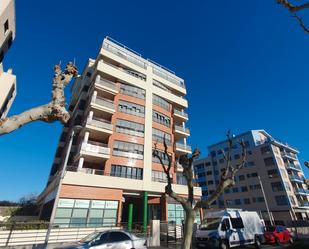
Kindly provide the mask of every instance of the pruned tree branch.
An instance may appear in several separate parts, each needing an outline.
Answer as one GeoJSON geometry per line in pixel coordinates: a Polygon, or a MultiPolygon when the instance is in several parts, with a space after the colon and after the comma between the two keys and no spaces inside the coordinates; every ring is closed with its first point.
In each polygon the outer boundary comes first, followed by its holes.
{"type": "Polygon", "coordinates": [[[289,12],[293,14],[292,17],[294,17],[297,21],[303,30],[306,34],[309,34],[309,30],[304,23],[301,17],[296,14],[295,13],[299,11],[303,10],[307,8],[309,8],[309,2],[306,2],[301,4],[295,5],[290,2],[291,1],[285,0],[277,0],[277,3],[280,4],[287,9],[288,9],[289,12]]]}
{"type": "Polygon", "coordinates": [[[235,184],[235,180],[234,179],[237,172],[242,168],[243,168],[246,162],[246,146],[243,140],[238,143],[241,147],[242,151],[242,156],[240,164],[233,166],[231,162],[231,151],[233,147],[232,142],[232,136],[230,131],[228,131],[227,136],[228,146],[229,144],[228,151],[228,158],[225,153],[224,151],[223,156],[223,157],[226,163],[226,167],[225,169],[221,174],[221,178],[219,184],[216,189],[210,196],[208,199],[199,201],[196,204],[194,208],[195,212],[201,208],[206,208],[219,198],[226,188],[233,186],[235,184]]]}
{"type": "Polygon", "coordinates": [[[8,117],[0,120],[0,136],[12,132],[16,130],[24,125],[34,121],[39,121],[50,122],[59,121],[65,123],[69,120],[70,116],[65,107],[65,102],[64,89],[69,83],[73,77],[77,76],[78,71],[75,65],[71,62],[67,64],[64,72],[61,71],[60,65],[54,65],[54,74],[52,88],[52,101],[47,104],[36,107],[14,116],[8,117]]]}

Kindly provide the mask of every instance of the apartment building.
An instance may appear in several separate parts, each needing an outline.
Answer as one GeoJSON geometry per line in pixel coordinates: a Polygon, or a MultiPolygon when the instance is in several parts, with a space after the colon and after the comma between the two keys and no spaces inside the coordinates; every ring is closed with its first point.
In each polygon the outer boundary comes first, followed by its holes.
{"type": "Polygon", "coordinates": [[[12,44],[12,43],[15,38],[15,0],[1,0],[0,3],[0,119],[6,116],[13,102],[16,95],[16,76],[12,74],[12,70],[9,70],[6,72],[3,71],[2,61],[5,54],[12,44]]]}
{"type": "MultiPolygon", "coordinates": [[[[298,220],[309,220],[309,203],[308,201],[309,191],[304,183],[305,178],[297,156],[299,151],[287,144],[275,139],[264,130],[252,130],[233,137],[233,150],[231,156],[233,165],[239,164],[241,159],[241,149],[237,141],[244,140],[248,151],[246,165],[237,173],[235,186],[226,190],[216,202],[210,208],[241,208],[247,210],[258,211],[263,218],[268,222],[270,221],[269,215],[272,220],[279,224],[287,224],[291,221],[298,220]],[[266,204],[268,204],[269,210],[268,214],[266,204]],[[266,194],[263,194],[262,188],[266,194]]],[[[220,179],[220,175],[226,166],[222,151],[228,152],[228,145],[226,140],[208,147],[209,152],[209,156],[194,163],[194,168],[197,180],[202,190],[202,198],[207,199],[210,194],[215,190],[220,179]]]]}
{"type": "MultiPolygon", "coordinates": [[[[64,227],[85,226],[102,226],[128,221],[128,209],[133,206],[133,222],[138,223],[142,221],[144,226],[150,219],[159,219],[180,225],[185,216],[181,206],[165,194],[166,178],[158,159],[153,157],[152,153],[155,143],[162,154],[164,149],[163,142],[164,136],[168,145],[168,151],[172,158],[172,169],[170,173],[173,179],[173,190],[181,196],[187,196],[187,187],[177,160],[183,153],[191,153],[191,147],[186,143],[191,131],[185,126],[189,116],[185,111],[188,106],[184,81],[166,68],[148,59],[144,59],[140,54],[107,37],[104,41],[96,59],[89,60],[82,74],[73,84],[70,106],[71,118],[70,122],[63,128],[46,188],[39,197],[42,206],[41,217],[48,220],[54,207],[56,210],[55,225],[64,227]],[[67,171],[60,186],[57,180],[64,165],[64,157],[69,153],[67,171]],[[72,145],[72,149],[68,152],[68,146],[72,129],[76,130],[72,145]],[[60,187],[60,200],[55,204],[56,189],[60,187]]],[[[194,189],[195,198],[199,199],[202,191],[198,187],[194,189]]],[[[163,158],[165,164],[167,159],[163,158]]]]}

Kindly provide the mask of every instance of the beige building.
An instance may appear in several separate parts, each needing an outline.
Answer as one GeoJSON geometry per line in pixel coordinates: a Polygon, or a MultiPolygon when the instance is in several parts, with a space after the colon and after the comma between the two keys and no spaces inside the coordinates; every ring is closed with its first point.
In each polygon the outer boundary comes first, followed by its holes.
{"type": "Polygon", "coordinates": [[[16,95],[16,76],[12,75],[12,70],[9,70],[6,72],[3,71],[2,61],[6,52],[10,47],[12,43],[15,38],[15,0],[1,0],[0,3],[0,118],[4,118],[9,110],[13,102],[16,95]]]}
{"type": "MultiPolygon", "coordinates": [[[[298,151],[289,145],[281,142],[275,139],[264,130],[252,130],[234,137],[234,147],[232,155],[232,163],[236,164],[240,163],[241,157],[241,148],[237,143],[241,138],[245,141],[248,152],[246,166],[238,172],[236,179],[236,185],[229,189],[227,189],[218,201],[212,205],[212,208],[241,208],[247,210],[251,210],[258,211],[267,222],[269,219],[266,204],[268,204],[272,220],[279,224],[287,224],[291,221],[296,220],[309,220],[309,203],[308,201],[309,191],[304,183],[304,175],[297,157],[298,151]],[[262,186],[266,195],[264,196],[262,190],[262,186]]],[[[226,166],[223,157],[222,150],[227,151],[227,141],[223,141],[208,147],[209,151],[209,157],[196,161],[194,166],[197,180],[202,189],[203,198],[207,198],[214,190],[219,182],[221,172],[226,166]]]]}
{"type": "MultiPolygon", "coordinates": [[[[180,155],[191,152],[191,148],[187,143],[187,137],[191,134],[186,125],[188,116],[185,110],[188,106],[184,81],[173,72],[158,64],[144,58],[139,54],[123,45],[109,38],[105,38],[99,53],[95,59],[89,59],[80,78],[76,79],[73,85],[71,101],[69,107],[72,117],[68,125],[63,128],[46,188],[40,196],[42,207],[41,218],[49,219],[54,205],[57,188],[60,187],[60,199],[56,210],[55,224],[64,227],[105,225],[128,221],[128,208],[133,206],[133,222],[137,223],[142,222],[147,223],[149,219],[159,219],[180,224],[184,217],[181,205],[177,203],[164,194],[166,183],[166,178],[158,159],[152,156],[152,151],[156,142],[159,150],[163,151],[163,139],[165,135],[168,146],[168,151],[172,157],[173,166],[170,173],[173,178],[173,189],[180,195],[187,196],[187,189],[181,172],[181,168],[177,167],[177,159],[180,155]],[[59,172],[63,166],[71,132],[76,124],[83,127],[74,138],[67,169],[62,185],[58,187],[59,172]]],[[[201,188],[195,188],[195,196],[198,200],[201,195],[201,188]]]]}

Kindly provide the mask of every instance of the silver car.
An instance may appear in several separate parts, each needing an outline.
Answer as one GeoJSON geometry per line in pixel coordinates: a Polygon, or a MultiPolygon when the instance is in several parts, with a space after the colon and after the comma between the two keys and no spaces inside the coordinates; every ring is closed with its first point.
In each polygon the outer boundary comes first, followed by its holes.
{"type": "Polygon", "coordinates": [[[61,247],[57,247],[57,249],[133,249],[131,248],[138,249],[147,249],[147,242],[146,238],[138,237],[126,231],[120,230],[106,230],[108,231],[94,232],[90,234],[83,239],[75,243],[65,244],[61,247]]]}

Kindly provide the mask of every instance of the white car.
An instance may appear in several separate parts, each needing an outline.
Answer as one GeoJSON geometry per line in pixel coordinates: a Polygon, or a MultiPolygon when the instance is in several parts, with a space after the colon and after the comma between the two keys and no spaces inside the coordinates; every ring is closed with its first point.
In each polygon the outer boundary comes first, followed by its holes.
{"type": "Polygon", "coordinates": [[[65,244],[61,247],[57,247],[57,249],[133,249],[131,248],[138,249],[147,249],[147,242],[146,238],[138,237],[126,231],[122,230],[106,230],[108,231],[96,232],[92,233],[87,236],[83,239],[75,243],[65,244]]]}

